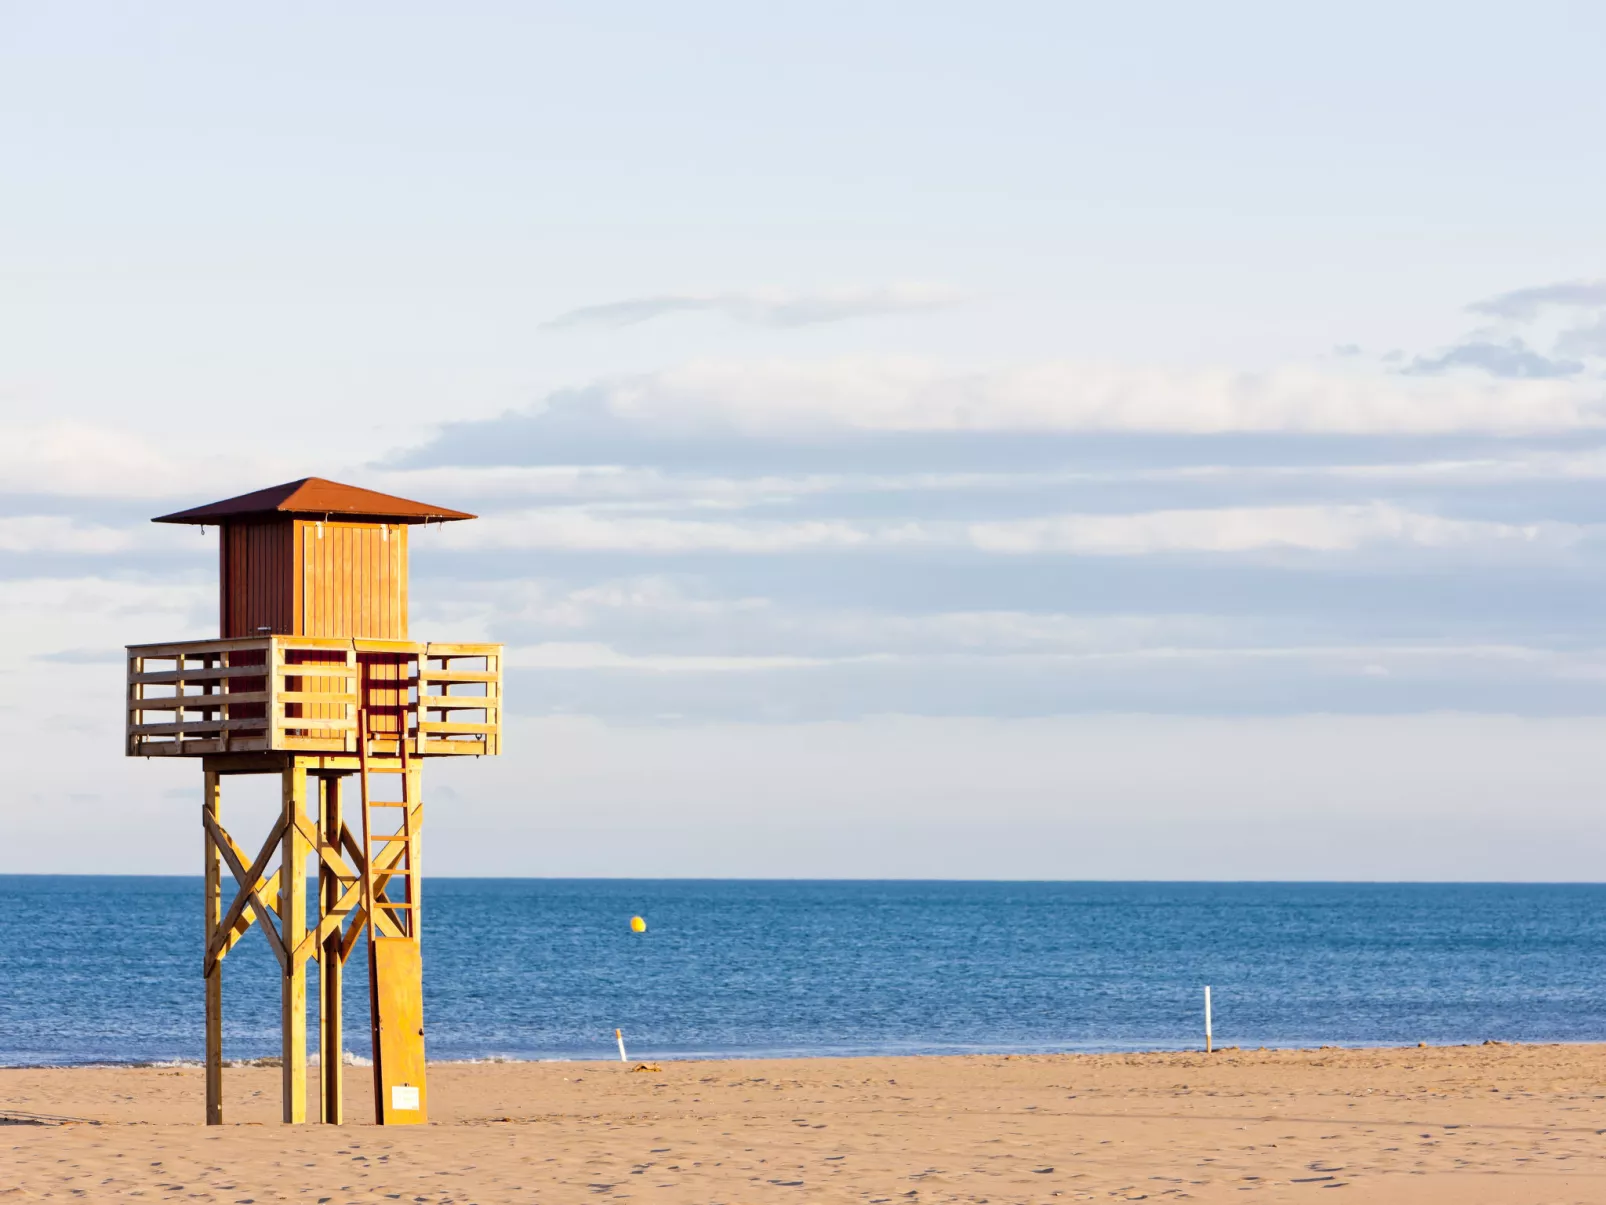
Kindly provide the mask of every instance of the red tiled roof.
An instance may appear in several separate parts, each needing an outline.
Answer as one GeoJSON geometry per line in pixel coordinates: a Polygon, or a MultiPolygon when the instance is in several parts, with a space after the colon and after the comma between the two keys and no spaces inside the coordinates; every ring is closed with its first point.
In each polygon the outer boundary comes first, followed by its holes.
{"type": "Polygon", "coordinates": [[[152,522],[215,525],[227,521],[274,514],[364,518],[413,524],[431,521],[453,521],[476,518],[472,514],[313,477],[309,477],[155,518],[152,522]]]}

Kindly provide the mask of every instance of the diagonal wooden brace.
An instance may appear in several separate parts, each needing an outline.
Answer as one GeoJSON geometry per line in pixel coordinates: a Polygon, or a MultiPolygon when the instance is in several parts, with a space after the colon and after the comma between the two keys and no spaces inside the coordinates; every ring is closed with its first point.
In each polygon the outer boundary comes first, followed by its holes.
{"type": "Polygon", "coordinates": [[[203,821],[239,886],[237,894],[216,932],[212,948],[208,948],[204,969],[208,974],[225,946],[234,944],[228,937],[247,913],[249,907],[254,907],[256,918],[283,968],[288,966],[288,956],[279,933],[269,918],[272,911],[262,897],[263,871],[276,852],[286,826],[282,818],[275,824],[255,861],[249,869],[243,866],[235,844],[218,822],[209,815],[203,813],[203,821]]]}
{"type": "MultiPolygon", "coordinates": [[[[323,942],[350,917],[355,916],[352,933],[357,934],[366,923],[366,914],[360,905],[362,890],[361,877],[352,873],[346,862],[328,846],[321,846],[318,851],[322,859],[345,885],[337,902],[325,911],[316,928],[310,931],[297,948],[295,957],[320,959],[323,942]]],[[[399,937],[406,935],[390,913],[382,910],[375,916],[376,926],[384,936],[399,937]]],[[[403,846],[398,842],[393,846],[387,845],[376,858],[376,864],[387,867],[399,859],[403,846]]],[[[356,943],[354,937],[342,937],[341,960],[345,960],[356,943]]],[[[355,857],[355,847],[348,850],[355,857]]],[[[342,835],[349,836],[349,830],[342,835]]]]}
{"type": "MultiPolygon", "coordinates": [[[[245,907],[233,927],[220,933],[220,943],[217,947],[217,957],[223,957],[249,930],[257,915],[253,908],[245,907]]],[[[271,913],[276,917],[276,902],[279,873],[276,869],[268,878],[256,885],[258,893],[268,905],[271,913]]],[[[226,831],[220,830],[226,842],[225,848],[229,849],[241,864],[245,863],[246,855],[226,831]]]]}
{"type": "MultiPolygon", "coordinates": [[[[248,905],[242,912],[232,929],[220,930],[213,944],[217,957],[222,958],[248,933],[257,916],[254,908],[248,905]]],[[[268,906],[272,915],[276,916],[275,903],[280,872],[276,869],[257,885],[257,892],[268,906]]]]}

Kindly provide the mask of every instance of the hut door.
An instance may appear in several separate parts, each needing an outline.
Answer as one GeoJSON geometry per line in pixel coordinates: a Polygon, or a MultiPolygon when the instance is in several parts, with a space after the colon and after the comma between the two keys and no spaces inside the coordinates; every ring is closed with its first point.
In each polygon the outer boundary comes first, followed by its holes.
{"type": "Polygon", "coordinates": [[[376,936],[370,939],[370,978],[373,1010],[376,1120],[380,1125],[421,1124],[427,1121],[422,1003],[422,972],[420,943],[413,938],[376,936]]]}

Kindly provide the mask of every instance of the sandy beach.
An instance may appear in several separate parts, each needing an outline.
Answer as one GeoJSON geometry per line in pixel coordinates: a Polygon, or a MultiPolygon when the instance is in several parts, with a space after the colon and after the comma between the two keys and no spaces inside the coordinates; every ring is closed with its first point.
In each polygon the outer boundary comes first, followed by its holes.
{"type": "Polygon", "coordinates": [[[0,1107],[6,1118],[0,1192],[7,1199],[121,1199],[230,1202],[301,1201],[521,1202],[535,1200],[1018,1202],[1081,1200],[1310,1200],[1334,1190],[1367,1202],[1598,1202],[1606,1199],[1606,1046],[1485,1046],[1468,1047],[1077,1056],[985,1056],[663,1062],[643,1072],[618,1063],[437,1064],[431,1067],[432,1124],[380,1130],[364,1124],[365,1069],[348,1069],[357,1123],[339,1127],[278,1125],[278,1072],[266,1067],[234,1067],[226,1073],[228,1126],[202,1127],[202,1077],[197,1068],[0,1069],[0,1107]]]}

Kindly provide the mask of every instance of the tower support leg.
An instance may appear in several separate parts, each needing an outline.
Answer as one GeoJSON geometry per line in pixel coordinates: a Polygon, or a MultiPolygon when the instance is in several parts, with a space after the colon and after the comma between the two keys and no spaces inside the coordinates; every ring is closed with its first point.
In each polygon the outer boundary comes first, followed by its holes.
{"type": "MultiPolygon", "coordinates": [[[[208,1125],[222,1125],[222,959],[203,955],[203,968],[205,983],[205,1099],[206,1121],[208,1125]]],[[[212,950],[222,919],[221,880],[221,855],[206,819],[219,824],[220,787],[221,777],[216,771],[206,770],[203,774],[203,794],[205,951],[212,950]]]]}
{"type": "Polygon", "coordinates": [[[282,774],[282,803],[285,826],[281,849],[279,914],[282,943],[287,955],[282,964],[282,1067],[283,1121],[289,1125],[306,1122],[307,1018],[306,969],[301,947],[307,931],[306,862],[311,846],[305,806],[307,774],[299,759],[290,758],[282,774]]]}
{"type": "MultiPolygon", "coordinates": [[[[342,1029],[343,983],[342,930],[336,926],[324,939],[319,960],[320,999],[320,1060],[321,1120],[327,1124],[343,1125],[343,1034],[342,1029]]],[[[332,849],[337,860],[340,856],[342,819],[339,775],[319,775],[321,824],[320,841],[332,849]]],[[[328,859],[319,858],[320,919],[333,913],[339,904],[344,887],[328,859]]]]}

